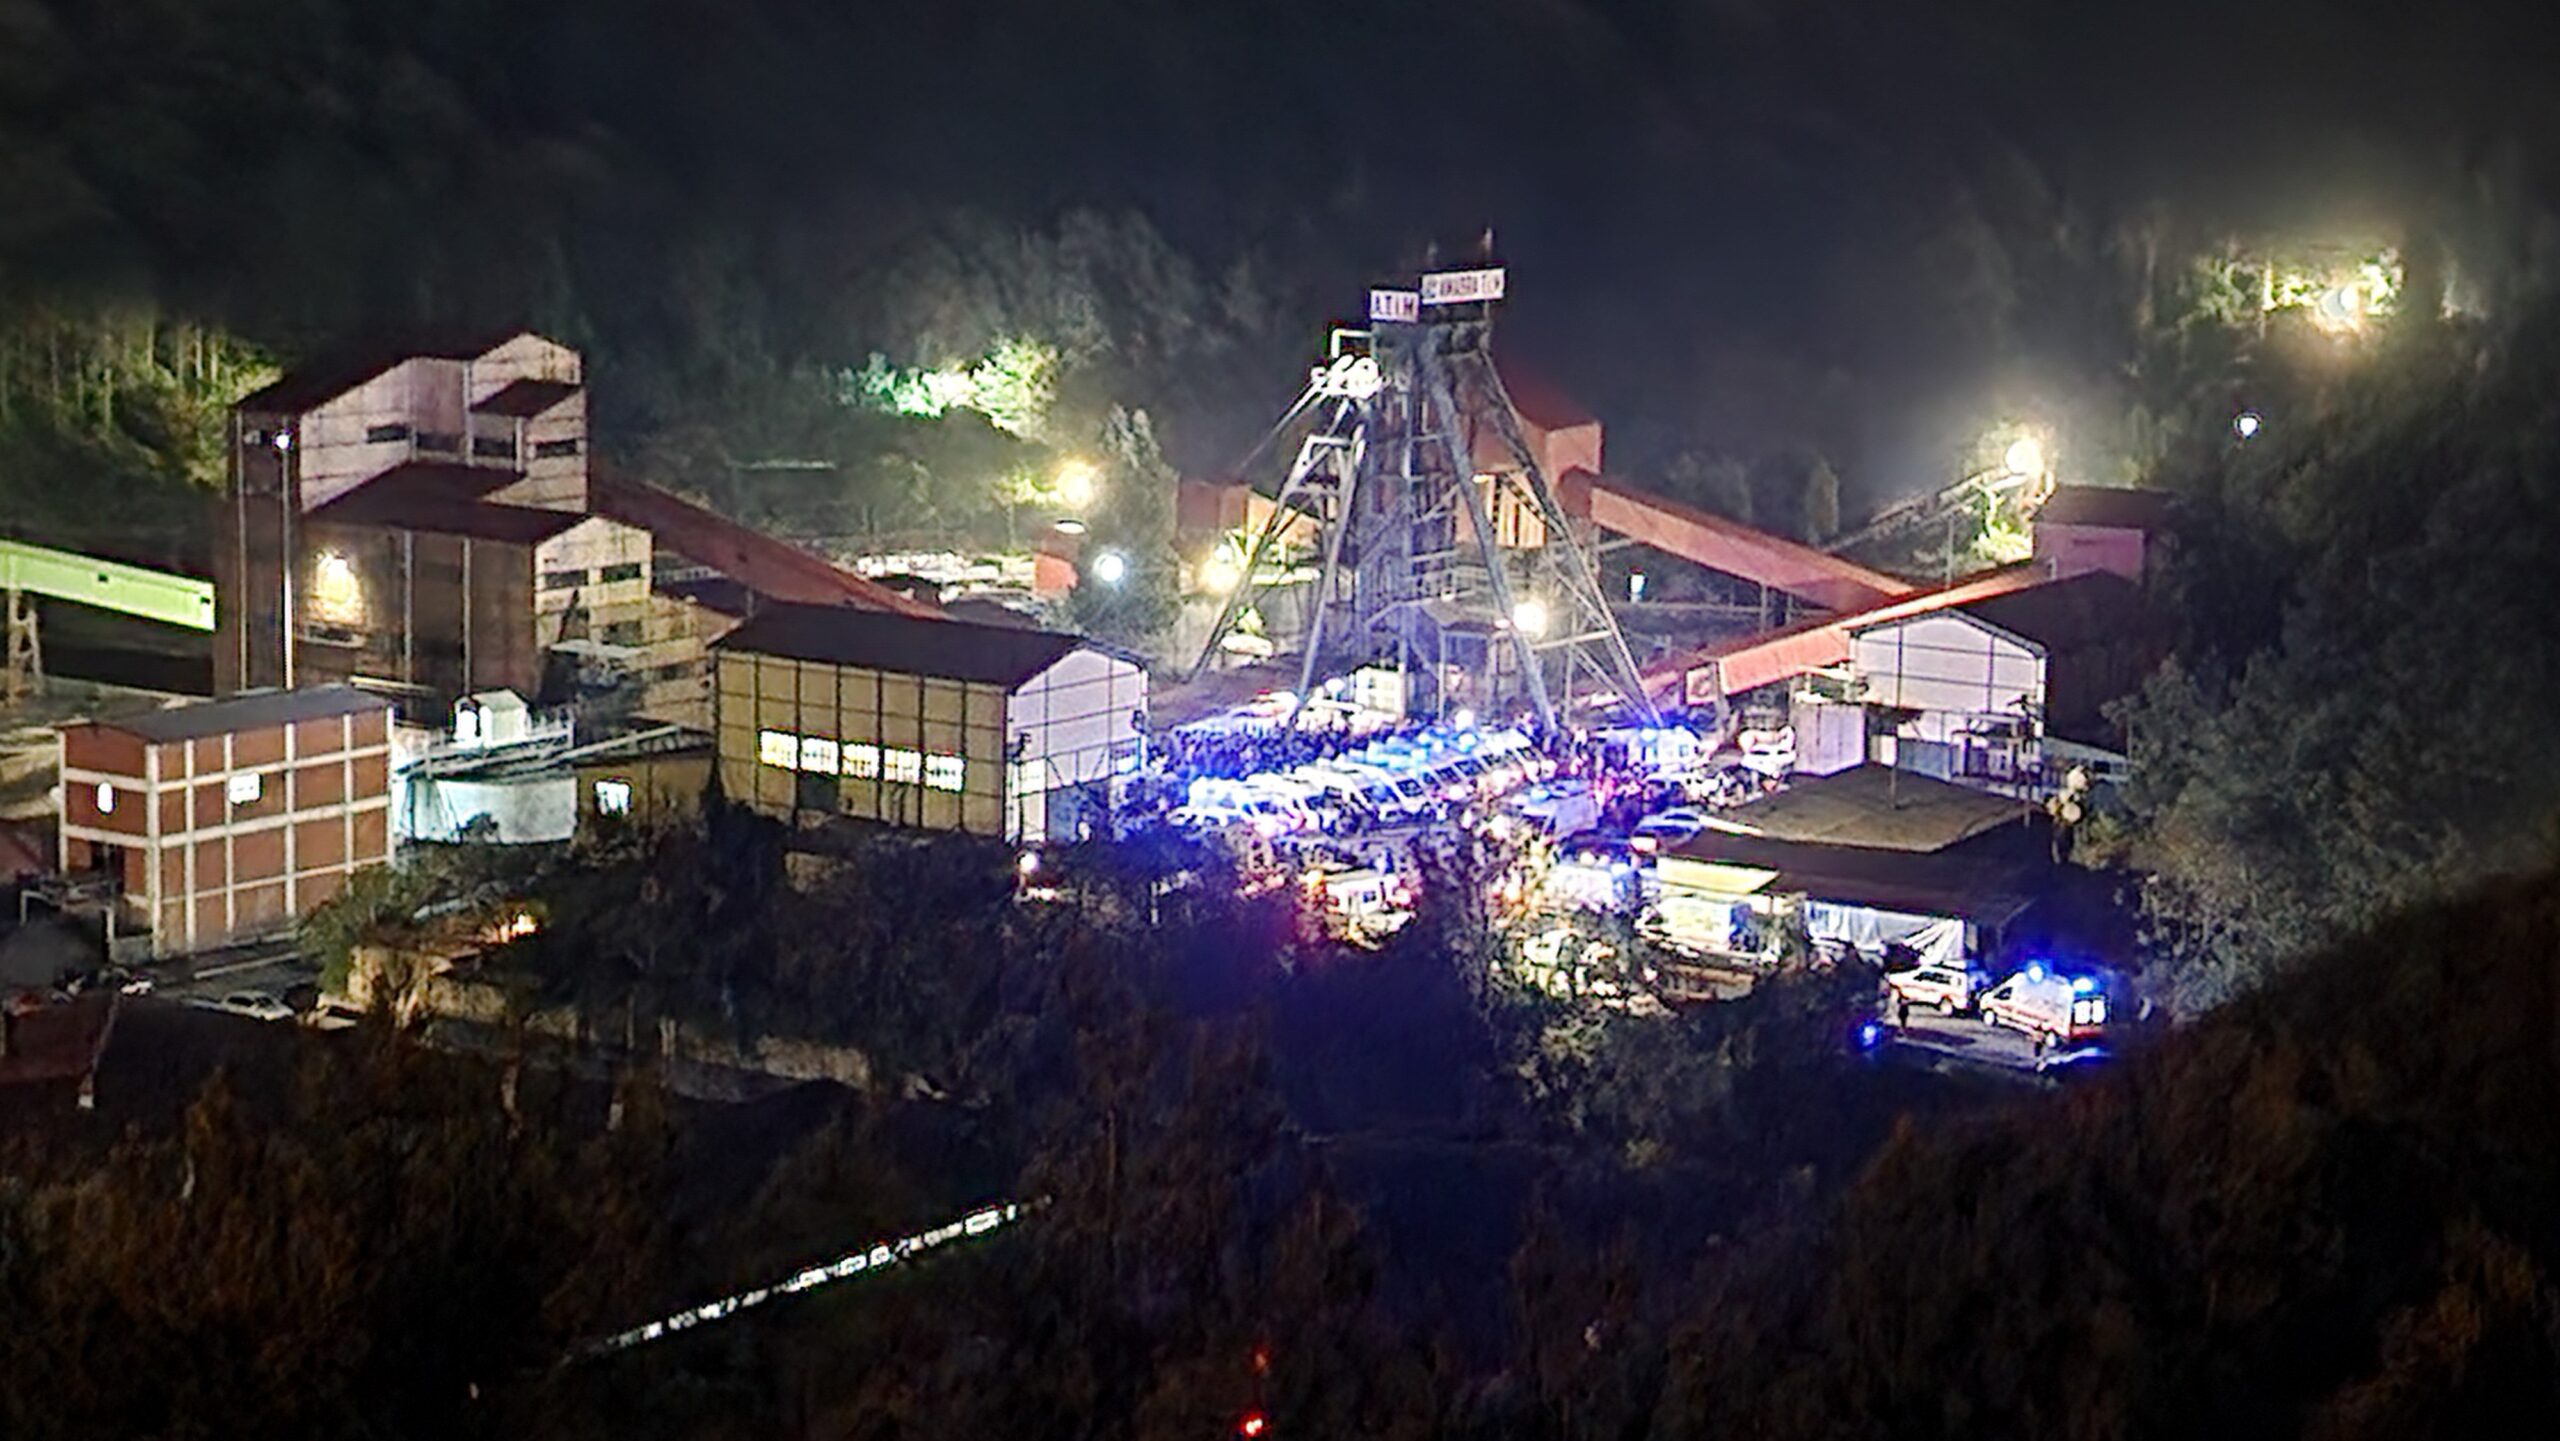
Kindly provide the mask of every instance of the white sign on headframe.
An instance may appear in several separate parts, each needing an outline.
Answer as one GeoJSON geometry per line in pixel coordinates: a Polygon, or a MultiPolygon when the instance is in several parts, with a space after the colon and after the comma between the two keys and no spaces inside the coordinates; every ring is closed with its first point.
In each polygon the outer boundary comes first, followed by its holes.
{"type": "Polygon", "coordinates": [[[1368,293],[1368,319],[1373,322],[1412,322],[1418,320],[1421,299],[1417,291],[1373,288],[1368,293]]]}
{"type": "Polygon", "coordinates": [[[1497,268],[1424,274],[1420,282],[1420,303],[1426,306],[1500,300],[1504,295],[1506,270],[1497,268]]]}

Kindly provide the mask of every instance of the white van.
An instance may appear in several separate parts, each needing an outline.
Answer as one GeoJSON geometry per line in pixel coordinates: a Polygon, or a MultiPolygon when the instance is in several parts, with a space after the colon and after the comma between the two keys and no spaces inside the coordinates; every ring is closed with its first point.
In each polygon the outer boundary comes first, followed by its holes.
{"type": "Polygon", "coordinates": [[[2066,977],[2037,961],[1979,996],[1978,1008],[1985,1024],[2019,1030],[2050,1044],[2091,1040],[2103,1034],[2108,1018],[2108,998],[2095,976],[2066,977]]]}

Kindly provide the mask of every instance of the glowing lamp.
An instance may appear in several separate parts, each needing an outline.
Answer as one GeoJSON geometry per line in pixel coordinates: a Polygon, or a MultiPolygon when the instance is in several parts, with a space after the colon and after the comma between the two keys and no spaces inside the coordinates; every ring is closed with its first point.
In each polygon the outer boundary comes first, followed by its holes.
{"type": "Polygon", "coordinates": [[[1544,634],[1548,627],[1550,619],[1548,609],[1542,601],[1532,597],[1522,599],[1513,606],[1510,618],[1513,625],[1520,633],[1534,637],[1544,634]]]}
{"type": "Polygon", "coordinates": [[[2042,474],[2045,469],[2045,458],[2040,442],[2032,436],[2022,436],[2007,447],[2003,457],[2008,474],[2025,476],[2042,474]]]}
{"type": "Polygon", "coordinates": [[[1127,578],[1128,566],[1126,558],[1117,551],[1106,551],[1095,557],[1090,569],[1094,578],[1106,585],[1118,586],[1127,578]]]}
{"type": "Polygon", "coordinates": [[[1057,473],[1056,486],[1059,496],[1064,503],[1072,507],[1081,508],[1092,503],[1096,492],[1098,472],[1091,463],[1078,459],[1069,459],[1061,464],[1057,473]]]}

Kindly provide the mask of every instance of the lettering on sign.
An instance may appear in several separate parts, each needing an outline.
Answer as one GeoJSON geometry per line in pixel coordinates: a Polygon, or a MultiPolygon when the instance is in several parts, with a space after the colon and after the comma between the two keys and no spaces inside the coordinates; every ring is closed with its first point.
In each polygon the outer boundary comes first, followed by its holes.
{"type": "Polygon", "coordinates": [[[1506,270],[1497,268],[1427,274],[1420,279],[1420,304],[1427,306],[1499,300],[1504,296],[1506,270]]]}
{"type": "Polygon", "coordinates": [[[1412,322],[1418,319],[1421,300],[1419,293],[1407,290],[1373,288],[1369,291],[1368,315],[1371,322],[1412,322]]]}

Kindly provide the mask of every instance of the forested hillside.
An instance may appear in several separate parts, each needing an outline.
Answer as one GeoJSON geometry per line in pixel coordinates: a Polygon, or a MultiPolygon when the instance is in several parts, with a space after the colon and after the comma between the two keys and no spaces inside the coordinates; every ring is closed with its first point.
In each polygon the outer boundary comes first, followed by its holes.
{"type": "Polygon", "coordinates": [[[2560,1205],[2560,1049],[2554,1049],[2560,990],[2549,939],[2560,922],[2560,875],[2551,872],[2398,917],[2328,954],[2280,989],[2216,1014],[2104,1089],[1993,1122],[1904,1135],[1884,1151],[1809,1248],[1773,1248],[1696,1298],[1663,1414],[1670,1435],[1794,1437],[2451,1436],[2547,1413],[2560,1366],[2553,1210],[2560,1205]]]}

